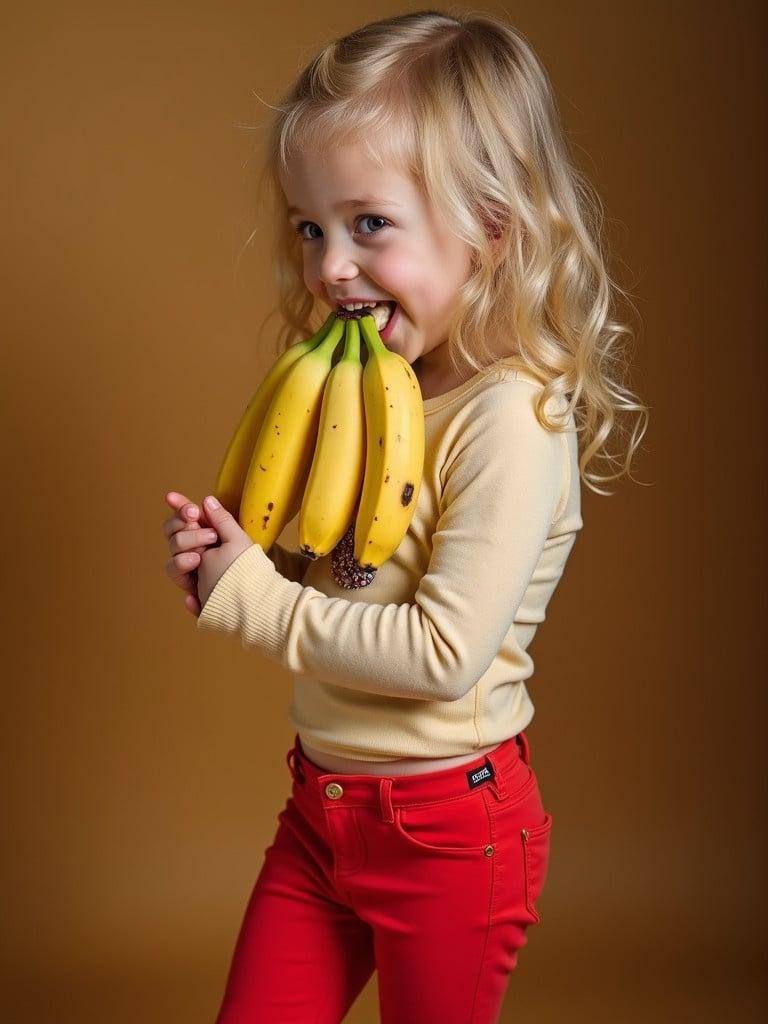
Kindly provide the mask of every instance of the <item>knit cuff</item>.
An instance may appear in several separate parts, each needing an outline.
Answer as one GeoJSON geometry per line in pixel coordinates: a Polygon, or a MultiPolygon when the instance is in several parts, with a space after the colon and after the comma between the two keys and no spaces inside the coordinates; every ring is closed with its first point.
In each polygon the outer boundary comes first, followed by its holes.
{"type": "Polygon", "coordinates": [[[279,574],[259,544],[255,543],[237,557],[224,572],[207,599],[197,620],[197,629],[240,634],[242,647],[257,647],[278,661],[283,662],[287,634],[296,602],[303,588],[301,584],[287,580],[279,574]]]}

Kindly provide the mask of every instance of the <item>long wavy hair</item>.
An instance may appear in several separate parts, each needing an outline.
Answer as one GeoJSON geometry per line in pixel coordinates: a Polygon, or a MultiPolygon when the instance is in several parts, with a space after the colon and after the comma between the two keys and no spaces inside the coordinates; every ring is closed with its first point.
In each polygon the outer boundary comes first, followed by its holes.
{"type": "Polygon", "coordinates": [[[362,144],[377,164],[408,172],[448,225],[472,249],[471,274],[460,290],[459,308],[446,341],[455,374],[492,372],[500,353],[512,354],[545,385],[536,400],[536,418],[548,430],[565,430],[572,411],[579,440],[579,467],[582,481],[599,495],[613,493],[596,486],[624,475],[647,427],[648,410],[626,386],[630,363],[626,347],[635,332],[614,316],[617,296],[629,297],[607,274],[600,198],[570,158],[552,86],[531,45],[520,32],[492,14],[420,10],[372,22],[324,46],[272,110],[257,193],[273,217],[271,260],[279,297],[277,313],[282,323],[275,354],[316,331],[328,316],[303,283],[301,241],[289,223],[279,176],[295,153],[317,154],[346,144],[362,144]],[[544,407],[555,394],[565,397],[566,411],[548,416],[544,407]],[[603,475],[586,469],[597,458],[619,469],[603,475]],[[618,413],[638,413],[631,436],[616,417],[618,413]],[[607,452],[609,436],[617,436],[619,453],[607,452]]]}

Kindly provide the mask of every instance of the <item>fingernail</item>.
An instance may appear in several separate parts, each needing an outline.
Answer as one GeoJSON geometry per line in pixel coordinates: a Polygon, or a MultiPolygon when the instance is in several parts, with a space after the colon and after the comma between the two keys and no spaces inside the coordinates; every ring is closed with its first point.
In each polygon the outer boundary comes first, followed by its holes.
{"type": "Polygon", "coordinates": [[[221,506],[214,496],[208,496],[205,500],[206,506],[211,510],[216,510],[221,506]]]}
{"type": "Polygon", "coordinates": [[[197,506],[193,505],[191,505],[188,510],[188,515],[192,516],[196,516],[197,515],[199,510],[198,510],[197,506]]]}

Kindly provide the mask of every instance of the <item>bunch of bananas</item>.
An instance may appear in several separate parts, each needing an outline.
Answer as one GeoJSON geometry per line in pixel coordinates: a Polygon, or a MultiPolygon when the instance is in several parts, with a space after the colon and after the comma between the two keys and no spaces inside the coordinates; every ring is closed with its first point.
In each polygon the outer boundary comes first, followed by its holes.
{"type": "Polygon", "coordinates": [[[351,586],[366,586],[377,569],[393,554],[407,531],[416,507],[423,473],[425,438],[421,388],[409,362],[383,345],[373,315],[342,318],[333,313],[314,336],[293,345],[277,360],[250,400],[230,442],[219,471],[214,493],[254,542],[268,552],[286,524],[299,513],[299,541],[301,553],[312,560],[324,556],[345,540],[354,554],[351,586]],[[343,337],[343,356],[332,366],[333,356],[343,337]],[[369,354],[364,366],[361,360],[361,333],[369,354]]]}

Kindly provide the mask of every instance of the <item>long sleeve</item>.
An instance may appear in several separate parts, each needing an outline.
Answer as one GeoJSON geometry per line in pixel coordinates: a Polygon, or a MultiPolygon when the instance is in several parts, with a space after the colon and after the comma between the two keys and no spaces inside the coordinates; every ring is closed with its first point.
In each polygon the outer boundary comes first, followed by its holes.
{"type": "Polygon", "coordinates": [[[461,430],[456,434],[441,471],[442,491],[428,568],[419,581],[412,604],[351,602],[283,578],[258,544],[246,550],[228,567],[207,600],[198,619],[198,628],[239,634],[243,647],[261,650],[294,673],[310,675],[336,686],[407,699],[453,701],[467,693],[492,663],[514,619],[565,497],[569,470],[564,436],[541,427],[533,409],[536,387],[520,379],[493,384],[468,404],[461,430]]]}

